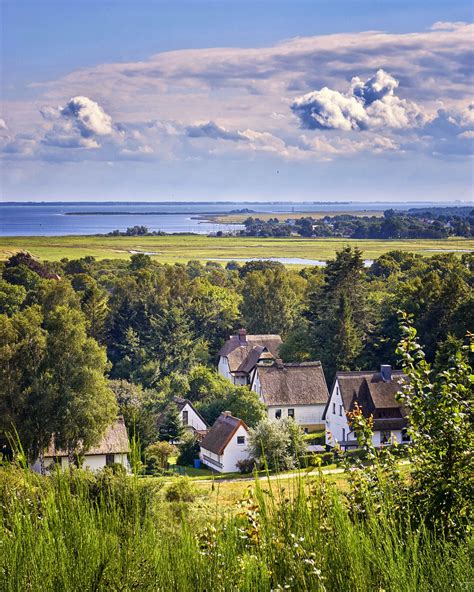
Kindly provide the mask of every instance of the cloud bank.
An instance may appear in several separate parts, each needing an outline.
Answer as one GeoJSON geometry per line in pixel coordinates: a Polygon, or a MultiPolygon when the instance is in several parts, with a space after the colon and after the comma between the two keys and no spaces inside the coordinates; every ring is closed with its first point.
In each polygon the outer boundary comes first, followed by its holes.
{"type": "Polygon", "coordinates": [[[380,68],[374,76],[364,82],[358,77],[352,78],[350,89],[346,94],[325,87],[318,91],[314,91],[296,98],[291,105],[291,109],[299,119],[302,127],[306,129],[337,129],[346,131],[388,128],[405,129],[422,126],[427,119],[420,108],[416,103],[402,99],[395,95],[395,90],[399,85],[399,81],[380,68]]]}

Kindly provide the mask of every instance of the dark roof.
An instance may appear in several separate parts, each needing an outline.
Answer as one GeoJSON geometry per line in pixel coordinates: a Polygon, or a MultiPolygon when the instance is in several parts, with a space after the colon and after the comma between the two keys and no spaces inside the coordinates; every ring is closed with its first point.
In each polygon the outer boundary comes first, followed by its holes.
{"type": "Polygon", "coordinates": [[[190,400],[181,398],[179,397],[173,397],[173,401],[175,402],[179,413],[186,405],[189,405],[193,410],[196,415],[203,421],[206,426],[209,426],[208,422],[204,419],[202,415],[195,408],[190,400]]]}
{"type": "Polygon", "coordinates": [[[322,367],[320,362],[304,362],[302,363],[276,363],[272,365],[258,364],[257,371],[263,399],[266,405],[303,405],[326,404],[329,397],[328,391],[322,367]]]}
{"type": "MultiPolygon", "coordinates": [[[[378,410],[389,409],[394,410],[394,416],[390,420],[401,427],[406,426],[406,412],[402,405],[397,401],[396,396],[402,385],[407,380],[402,370],[392,370],[390,381],[384,381],[380,371],[337,372],[335,382],[338,382],[343,405],[346,412],[352,410],[356,403],[361,407],[365,416],[374,415],[378,410]]],[[[379,419],[375,418],[374,429],[381,429],[379,422],[388,422],[388,419],[379,419]]],[[[322,419],[326,417],[327,405],[322,419]]]]}
{"type": "Polygon", "coordinates": [[[234,417],[226,412],[223,412],[217,419],[209,431],[200,444],[201,448],[205,449],[218,455],[221,455],[240,425],[241,426],[248,431],[246,424],[240,419],[234,417]]]}
{"type": "MultiPolygon", "coordinates": [[[[107,428],[101,440],[96,446],[89,449],[83,454],[88,455],[99,455],[110,454],[129,453],[130,449],[128,436],[126,427],[122,416],[111,425],[107,428]]],[[[64,457],[68,456],[67,450],[55,449],[54,436],[49,447],[45,452],[44,457],[64,457]]]]}
{"type": "Polygon", "coordinates": [[[236,335],[232,335],[224,344],[219,353],[219,356],[228,358],[230,372],[250,372],[258,361],[258,355],[265,351],[269,352],[276,358],[279,348],[282,343],[282,338],[278,335],[248,335],[242,336],[236,335]],[[250,366],[252,360],[256,360],[254,365],[250,366]],[[254,348],[261,348],[260,351],[254,348]]]}

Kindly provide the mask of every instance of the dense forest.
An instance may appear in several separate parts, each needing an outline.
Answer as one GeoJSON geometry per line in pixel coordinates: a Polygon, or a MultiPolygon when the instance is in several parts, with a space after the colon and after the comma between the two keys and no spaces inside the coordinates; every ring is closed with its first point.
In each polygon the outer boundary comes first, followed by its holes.
{"type": "Polygon", "coordinates": [[[329,215],[319,219],[308,216],[293,220],[289,219],[281,219],[276,217],[265,220],[250,216],[244,222],[245,229],[241,230],[240,234],[245,236],[280,237],[295,235],[306,237],[338,237],[358,239],[440,239],[455,236],[469,237],[474,236],[474,210],[467,208],[441,208],[430,210],[421,210],[413,209],[406,212],[398,212],[394,210],[385,211],[383,217],[377,216],[357,216],[349,214],[329,215]]]}
{"type": "Polygon", "coordinates": [[[216,373],[217,352],[228,335],[242,325],[251,333],[279,333],[285,342],[281,354],[286,361],[321,360],[329,384],[337,370],[377,368],[381,363],[398,364],[396,348],[401,336],[397,316],[399,309],[411,315],[429,362],[441,363],[461,342],[474,325],[473,280],[474,257],[470,254],[426,257],[397,251],[385,253],[366,269],[361,251],[346,247],[323,268],[314,267],[295,270],[275,262],[228,263],[226,268],[215,262],[162,265],[143,254],[134,255],[128,260],[95,260],[91,257],[43,264],[24,252],[13,256],[2,265],[0,284],[0,428],[7,432],[12,425],[19,426],[21,441],[34,453],[47,443],[52,433],[57,433],[61,444],[73,450],[78,441],[91,443],[120,409],[146,446],[156,437],[156,420],[173,396],[190,398],[210,423],[224,407],[254,426],[262,416],[262,408],[255,394],[242,387],[235,387],[216,373]]]}

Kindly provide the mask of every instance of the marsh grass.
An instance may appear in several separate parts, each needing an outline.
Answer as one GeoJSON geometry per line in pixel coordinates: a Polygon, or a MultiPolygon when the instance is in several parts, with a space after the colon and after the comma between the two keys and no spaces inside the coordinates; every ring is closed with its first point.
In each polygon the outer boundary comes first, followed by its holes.
{"type": "Polygon", "coordinates": [[[166,502],[162,486],[155,479],[153,487],[140,478],[113,476],[107,473],[95,477],[82,471],[57,473],[49,477],[40,477],[22,469],[7,468],[0,471],[0,589],[6,591],[166,591],[266,591],[283,589],[317,591],[428,591],[469,590],[469,582],[474,579],[469,560],[472,544],[455,545],[437,538],[422,527],[415,530],[392,509],[389,498],[386,506],[368,509],[363,519],[350,519],[342,494],[319,475],[309,484],[298,478],[279,484],[256,480],[239,504],[237,515],[222,518],[216,507],[215,520],[199,520],[199,502],[166,502]]]}

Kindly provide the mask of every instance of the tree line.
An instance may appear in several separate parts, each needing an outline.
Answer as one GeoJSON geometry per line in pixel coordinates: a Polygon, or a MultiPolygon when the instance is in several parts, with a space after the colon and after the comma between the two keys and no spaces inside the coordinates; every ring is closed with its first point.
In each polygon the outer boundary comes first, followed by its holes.
{"type": "Polygon", "coordinates": [[[14,429],[32,456],[39,453],[55,434],[57,444],[71,452],[95,443],[118,410],[124,414],[128,425],[146,446],[157,440],[157,422],[175,397],[188,397],[210,424],[224,408],[254,427],[263,416],[263,409],[255,393],[233,385],[216,373],[217,353],[227,336],[243,325],[249,333],[280,333],[284,341],[281,355],[287,361],[321,360],[329,384],[337,370],[377,368],[382,363],[397,364],[396,348],[401,336],[396,312],[403,310],[410,314],[429,362],[439,363],[461,344],[467,330],[474,326],[473,285],[474,256],[445,254],[428,257],[397,251],[385,253],[366,269],[361,250],[346,247],[322,268],[292,269],[275,262],[230,263],[225,267],[216,262],[164,265],[143,254],[135,254],[128,260],[96,260],[92,257],[41,263],[26,253],[16,254],[0,266],[0,427],[3,446],[14,429]]]}
{"type": "Polygon", "coordinates": [[[244,222],[245,229],[241,230],[240,234],[246,236],[277,237],[284,237],[295,235],[306,237],[338,237],[358,239],[443,239],[453,236],[470,237],[474,236],[474,210],[468,212],[452,213],[457,208],[447,208],[448,212],[444,213],[442,209],[436,209],[432,212],[426,211],[411,210],[407,213],[390,210],[385,211],[383,216],[358,216],[347,214],[342,214],[315,219],[311,216],[306,216],[293,220],[281,220],[276,217],[265,220],[250,216],[244,222]]]}

